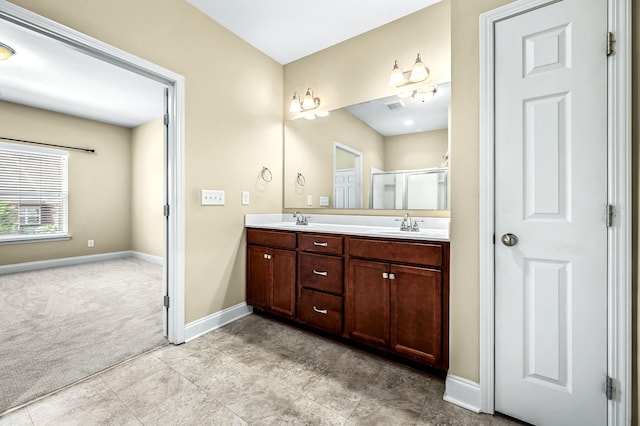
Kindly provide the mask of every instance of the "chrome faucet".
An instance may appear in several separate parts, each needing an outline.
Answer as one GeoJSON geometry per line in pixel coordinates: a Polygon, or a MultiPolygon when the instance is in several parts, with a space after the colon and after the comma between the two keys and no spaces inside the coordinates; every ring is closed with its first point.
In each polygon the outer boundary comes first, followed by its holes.
{"type": "Polygon", "coordinates": [[[296,225],[308,225],[308,221],[309,217],[307,216],[303,216],[301,212],[296,211],[293,215],[293,216],[296,220],[296,225]]]}
{"type": "Polygon", "coordinates": [[[401,220],[400,230],[403,231],[408,231],[412,230],[412,220],[409,213],[405,213],[404,217],[401,220]]]}
{"type": "Polygon", "coordinates": [[[405,213],[405,214],[402,219],[396,219],[396,221],[401,221],[400,230],[402,231],[415,232],[420,232],[419,221],[416,219],[411,218],[409,213],[405,213]]]}

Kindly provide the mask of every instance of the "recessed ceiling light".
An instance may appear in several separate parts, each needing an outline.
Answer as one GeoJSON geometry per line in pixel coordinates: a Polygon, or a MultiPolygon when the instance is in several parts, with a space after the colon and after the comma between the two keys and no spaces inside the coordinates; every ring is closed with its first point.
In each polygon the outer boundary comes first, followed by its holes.
{"type": "Polygon", "coordinates": [[[12,56],[16,54],[16,51],[12,48],[6,44],[0,43],[0,60],[6,60],[10,58],[12,56]]]}

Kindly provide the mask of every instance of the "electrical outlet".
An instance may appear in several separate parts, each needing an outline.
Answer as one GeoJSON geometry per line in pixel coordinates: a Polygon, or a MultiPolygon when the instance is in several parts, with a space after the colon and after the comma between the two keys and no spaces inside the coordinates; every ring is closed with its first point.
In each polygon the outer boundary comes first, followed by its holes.
{"type": "Polygon", "coordinates": [[[225,194],[223,190],[201,190],[201,205],[216,205],[220,206],[225,204],[225,194]]]}
{"type": "Polygon", "coordinates": [[[90,248],[94,247],[94,240],[88,240],[88,247],[90,248]]]}
{"type": "Polygon", "coordinates": [[[243,191],[242,194],[241,204],[244,205],[249,205],[249,198],[250,200],[249,192],[247,191],[243,191]]]}

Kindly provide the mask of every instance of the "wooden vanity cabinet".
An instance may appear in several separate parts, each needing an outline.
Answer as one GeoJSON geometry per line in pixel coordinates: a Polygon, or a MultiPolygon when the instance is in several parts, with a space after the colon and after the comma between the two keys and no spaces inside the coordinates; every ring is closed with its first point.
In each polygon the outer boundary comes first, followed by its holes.
{"type": "Polygon", "coordinates": [[[449,243],[312,233],[293,231],[276,231],[247,228],[247,303],[253,307],[346,339],[444,371],[448,370],[449,243]]]}
{"type": "Polygon", "coordinates": [[[345,297],[347,301],[346,312],[346,333],[349,338],[390,351],[398,355],[444,370],[448,369],[448,243],[427,243],[369,239],[349,238],[348,267],[345,297]]]}
{"type": "Polygon", "coordinates": [[[257,230],[259,229],[247,229],[247,303],[255,308],[264,310],[291,319],[295,318],[296,258],[296,234],[292,232],[257,230]]]}

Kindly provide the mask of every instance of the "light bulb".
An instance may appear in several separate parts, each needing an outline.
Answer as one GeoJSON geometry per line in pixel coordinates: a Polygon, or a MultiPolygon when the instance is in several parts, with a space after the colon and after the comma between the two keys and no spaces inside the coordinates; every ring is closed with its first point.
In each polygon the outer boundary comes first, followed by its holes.
{"type": "Polygon", "coordinates": [[[399,67],[396,60],[393,67],[390,77],[389,84],[389,86],[393,87],[397,87],[402,85],[406,82],[402,71],[399,67]]]}
{"type": "Polygon", "coordinates": [[[412,69],[409,79],[412,82],[418,82],[423,81],[427,79],[429,75],[429,71],[425,65],[421,62],[420,54],[418,54],[415,62],[412,69]]]}
{"type": "Polygon", "coordinates": [[[313,93],[311,88],[308,88],[308,89],[303,99],[302,105],[302,109],[312,109],[316,107],[316,103],[314,97],[313,98],[313,93]]]}
{"type": "Polygon", "coordinates": [[[301,112],[302,108],[300,102],[300,100],[296,92],[294,94],[290,104],[289,111],[293,113],[301,112]]]}

